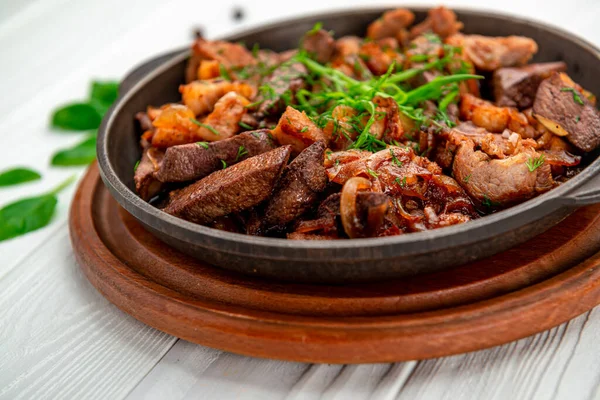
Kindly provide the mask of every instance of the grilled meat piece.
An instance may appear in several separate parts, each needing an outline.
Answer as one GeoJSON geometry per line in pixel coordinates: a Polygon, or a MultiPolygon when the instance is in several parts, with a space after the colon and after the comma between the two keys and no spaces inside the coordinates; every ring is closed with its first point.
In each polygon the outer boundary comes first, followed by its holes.
{"type": "Polygon", "coordinates": [[[325,148],[324,142],[316,142],[304,150],[286,167],[276,190],[270,199],[266,208],[263,226],[268,229],[273,228],[281,228],[294,220],[312,207],[317,200],[320,193],[324,191],[328,182],[326,173],[323,163],[325,148]]]}
{"type": "Polygon", "coordinates": [[[270,76],[263,81],[263,88],[268,88],[268,90],[263,90],[256,96],[256,103],[259,103],[257,115],[261,117],[272,115],[278,115],[282,112],[286,105],[285,97],[287,97],[289,101],[295,97],[295,93],[305,85],[303,76],[307,73],[306,67],[301,63],[294,62],[290,63],[284,63],[275,69],[270,76]]]}
{"type": "Polygon", "coordinates": [[[582,90],[564,73],[554,73],[551,77],[543,81],[539,87],[533,107],[533,115],[549,130],[558,136],[565,136],[568,141],[581,150],[589,152],[600,146],[600,116],[598,111],[582,90]]]}
{"type": "Polygon", "coordinates": [[[493,71],[502,67],[512,67],[525,65],[537,51],[538,47],[535,41],[529,38],[519,36],[497,37],[490,37],[478,35],[467,35],[457,34],[447,38],[446,42],[454,46],[463,47],[463,51],[466,57],[479,69],[485,71],[493,71]]]}
{"type": "Polygon", "coordinates": [[[142,157],[134,172],[134,180],[136,191],[143,200],[147,201],[154,197],[161,191],[163,184],[155,178],[155,172],[159,169],[163,161],[164,153],[162,150],[151,147],[144,150],[142,157]]]}
{"type": "Polygon", "coordinates": [[[401,8],[385,12],[382,17],[370,24],[367,29],[367,37],[371,39],[380,39],[390,37],[396,38],[402,43],[403,41],[408,35],[406,28],[410,26],[413,22],[415,17],[413,13],[406,9],[401,8]]]}
{"type": "Polygon", "coordinates": [[[259,131],[245,132],[225,140],[208,143],[194,143],[170,147],[166,151],[161,165],[154,175],[160,182],[186,182],[201,179],[213,172],[222,169],[223,165],[231,166],[246,159],[266,152],[276,148],[270,137],[268,130],[257,130],[259,131]]]}
{"type": "Polygon", "coordinates": [[[457,20],[456,14],[451,10],[450,10],[445,7],[442,6],[433,8],[428,11],[428,17],[422,22],[413,27],[410,32],[413,37],[421,35],[427,32],[431,32],[443,38],[456,34],[463,28],[463,24],[457,20]]]}
{"type": "Polygon", "coordinates": [[[232,166],[215,172],[203,179],[180,190],[171,192],[168,203],[163,211],[178,217],[201,224],[208,224],[217,218],[255,206],[269,198],[291,154],[291,146],[283,146],[273,150],[248,159],[232,166]]]}
{"type": "Polygon", "coordinates": [[[312,30],[306,33],[301,41],[300,47],[309,53],[317,61],[322,64],[326,64],[330,61],[335,51],[335,41],[329,32],[320,28],[319,30],[313,32],[312,30]]]}
{"type": "Polygon", "coordinates": [[[455,178],[467,192],[472,199],[487,207],[505,207],[522,202],[551,189],[554,185],[550,165],[545,163],[532,171],[530,167],[532,160],[539,159],[540,154],[530,147],[516,154],[502,159],[493,159],[487,154],[479,150],[475,150],[475,144],[470,138],[454,136],[450,139],[458,141],[457,145],[458,149],[455,156],[452,170],[455,178]]]}
{"type": "Polygon", "coordinates": [[[542,81],[547,78],[554,72],[560,72],[565,71],[567,66],[564,62],[551,62],[532,64],[523,67],[507,68],[500,68],[495,71],[493,77],[493,87],[494,95],[497,105],[509,107],[516,107],[520,109],[524,109],[532,107],[538,88],[542,81]]]}

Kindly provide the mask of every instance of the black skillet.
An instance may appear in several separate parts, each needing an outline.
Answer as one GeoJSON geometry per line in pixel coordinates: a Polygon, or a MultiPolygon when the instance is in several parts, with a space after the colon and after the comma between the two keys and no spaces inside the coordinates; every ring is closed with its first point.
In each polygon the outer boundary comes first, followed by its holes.
{"type": "MultiPolygon", "coordinates": [[[[170,101],[180,101],[178,86],[183,80],[188,50],[180,50],[151,60],[132,72],[122,83],[122,95],[106,116],[100,128],[97,151],[102,179],[116,200],[151,232],[168,244],[199,259],[220,267],[282,280],[322,283],[336,283],[380,280],[430,272],[454,266],[495,254],[534,237],[556,224],[579,206],[600,202],[600,160],[596,151],[585,159],[586,167],[581,173],[556,189],[522,204],[465,224],[425,232],[382,238],[329,241],[301,241],[256,237],[220,231],[173,217],[141,200],[133,190],[133,168],[140,156],[139,135],[133,115],[151,105],[158,106],[170,101]]],[[[593,93],[600,94],[600,54],[597,48],[567,32],[535,22],[499,14],[457,9],[458,18],[465,24],[464,32],[495,36],[521,35],[533,38],[540,46],[534,62],[565,60],[569,67],[568,72],[572,78],[593,93]]],[[[363,35],[368,24],[380,16],[385,8],[345,11],[304,17],[259,28],[224,39],[234,41],[244,41],[249,47],[258,42],[261,47],[281,51],[296,47],[300,37],[318,21],[324,22],[324,28],[334,30],[337,37],[350,34],[363,35]]],[[[425,17],[425,8],[413,8],[419,21],[425,17]]]]}

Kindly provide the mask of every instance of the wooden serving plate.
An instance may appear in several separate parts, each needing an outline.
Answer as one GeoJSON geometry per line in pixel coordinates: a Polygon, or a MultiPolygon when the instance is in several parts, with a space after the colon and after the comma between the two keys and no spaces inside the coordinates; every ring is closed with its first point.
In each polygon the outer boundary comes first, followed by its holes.
{"type": "Polygon", "coordinates": [[[207,265],[168,247],[149,233],[111,197],[100,178],[95,164],[90,167],[75,196],[70,215],[70,233],[77,260],[91,283],[108,299],[128,314],[157,329],[196,343],[246,355],[295,361],[337,363],[388,362],[438,357],[486,348],[522,338],[555,326],[575,317],[600,303],[600,206],[583,207],[549,231],[522,245],[490,258],[439,273],[377,283],[333,286],[281,283],[246,276],[207,265]]]}

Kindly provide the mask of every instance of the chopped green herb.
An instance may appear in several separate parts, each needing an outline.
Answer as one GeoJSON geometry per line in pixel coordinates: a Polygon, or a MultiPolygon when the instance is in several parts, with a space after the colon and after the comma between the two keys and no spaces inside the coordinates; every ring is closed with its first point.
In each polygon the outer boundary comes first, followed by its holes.
{"type": "Polygon", "coordinates": [[[426,54],[418,54],[410,57],[409,60],[413,62],[423,62],[428,61],[430,56],[426,54]]]}
{"type": "Polygon", "coordinates": [[[389,150],[392,157],[392,161],[396,166],[401,167],[403,166],[403,163],[399,160],[398,159],[391,148],[389,150]]]}
{"type": "Polygon", "coordinates": [[[542,165],[544,164],[545,159],[543,154],[536,158],[529,158],[526,162],[526,164],[530,172],[533,172],[542,165]]]}
{"type": "Polygon", "coordinates": [[[252,54],[255,59],[258,58],[259,53],[260,49],[260,45],[258,43],[254,43],[253,47],[252,48],[252,54]]]}
{"type": "Polygon", "coordinates": [[[198,142],[196,142],[196,146],[197,145],[205,149],[208,149],[209,147],[209,146],[208,142],[202,141],[198,142]]]}
{"type": "Polygon", "coordinates": [[[578,123],[579,123],[581,118],[579,114],[577,117],[576,115],[575,122],[578,123]]]}
{"type": "Polygon", "coordinates": [[[467,183],[468,183],[472,175],[473,174],[470,174],[466,176],[463,178],[463,180],[466,184],[467,183]]]}
{"type": "Polygon", "coordinates": [[[223,160],[222,159],[220,160],[222,164],[222,169],[228,168],[227,167],[227,163],[223,160]]]}
{"type": "Polygon", "coordinates": [[[336,159],[334,164],[336,167],[339,166],[340,163],[340,159],[336,159]]]}
{"type": "Polygon", "coordinates": [[[407,177],[404,177],[401,181],[399,177],[397,177],[396,176],[395,181],[398,185],[402,187],[406,187],[407,179],[407,177]]]}
{"type": "Polygon", "coordinates": [[[0,241],[13,238],[41,228],[48,225],[54,213],[57,202],[57,194],[73,182],[76,177],[73,176],[48,193],[41,195],[18,200],[5,206],[0,209],[0,241]]]}
{"type": "Polygon", "coordinates": [[[221,64],[219,64],[219,72],[221,77],[226,80],[231,81],[233,80],[228,70],[221,64]]]}
{"type": "Polygon", "coordinates": [[[136,172],[139,166],[140,162],[140,160],[137,160],[135,164],[133,169],[135,174],[135,172],[136,172]]]}
{"type": "Polygon", "coordinates": [[[310,31],[308,31],[308,34],[311,35],[315,34],[320,31],[323,27],[323,23],[322,22],[318,22],[314,24],[314,25],[310,31]]]}
{"type": "Polygon", "coordinates": [[[303,133],[307,131],[308,131],[308,126],[307,128],[306,126],[302,128],[300,132],[303,133]]]}
{"type": "Polygon", "coordinates": [[[484,195],[484,198],[481,204],[489,208],[494,207],[500,206],[500,204],[492,201],[491,200],[487,195],[484,195]]]}
{"type": "Polygon", "coordinates": [[[573,100],[577,103],[581,105],[585,105],[584,104],[583,100],[582,100],[579,92],[575,89],[571,87],[564,87],[559,91],[564,92],[571,92],[573,95],[573,100]]]}
{"type": "Polygon", "coordinates": [[[367,173],[373,177],[376,178],[378,178],[379,174],[372,170],[368,168],[367,169],[367,173]]]}
{"type": "Polygon", "coordinates": [[[248,152],[242,144],[240,147],[239,145],[238,151],[236,156],[235,161],[236,162],[242,157],[248,154],[248,152]]]}
{"type": "Polygon", "coordinates": [[[220,136],[220,134],[216,129],[211,126],[200,122],[194,118],[190,118],[191,122],[208,130],[217,136],[220,136]]]}
{"type": "Polygon", "coordinates": [[[247,130],[251,130],[254,128],[249,125],[241,121],[237,124],[241,127],[247,130]]]}
{"type": "Polygon", "coordinates": [[[41,175],[37,172],[31,169],[22,167],[17,167],[0,172],[0,187],[10,186],[17,185],[23,183],[37,180],[41,179],[41,175]]]}
{"type": "Polygon", "coordinates": [[[252,135],[256,137],[258,139],[262,138],[261,137],[259,132],[252,132],[252,135]]]}

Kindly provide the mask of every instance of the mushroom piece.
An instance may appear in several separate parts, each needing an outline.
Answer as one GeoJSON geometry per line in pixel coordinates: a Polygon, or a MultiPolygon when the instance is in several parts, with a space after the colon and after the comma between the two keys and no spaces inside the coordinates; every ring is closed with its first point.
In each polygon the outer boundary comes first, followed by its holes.
{"type": "Polygon", "coordinates": [[[538,90],[533,107],[533,116],[548,129],[556,135],[563,136],[576,147],[586,152],[590,152],[600,145],[600,116],[593,104],[586,96],[584,91],[580,88],[564,73],[556,73],[542,82],[538,90]]]}

